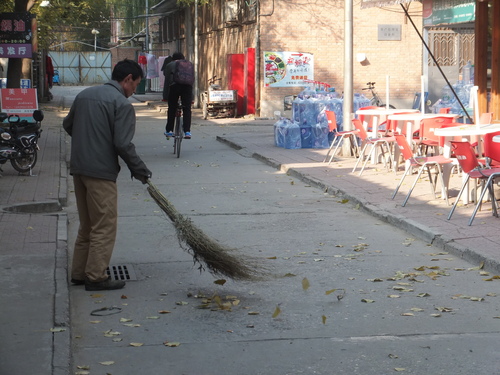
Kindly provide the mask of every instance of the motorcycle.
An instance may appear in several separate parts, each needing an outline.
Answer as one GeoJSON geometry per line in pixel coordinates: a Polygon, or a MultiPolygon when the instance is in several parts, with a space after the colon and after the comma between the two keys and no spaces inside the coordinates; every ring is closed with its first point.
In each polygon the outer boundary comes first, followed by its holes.
{"type": "Polygon", "coordinates": [[[6,113],[0,113],[0,165],[9,161],[15,170],[21,173],[26,173],[31,171],[37,162],[37,153],[39,149],[37,142],[42,131],[41,124],[45,114],[40,110],[33,111],[33,118],[36,122],[29,122],[26,120],[21,120],[19,116],[15,115],[9,115],[6,113]]]}
{"type": "Polygon", "coordinates": [[[222,90],[220,84],[215,83],[222,79],[215,76],[208,80],[209,90],[202,93],[202,113],[203,119],[207,119],[209,117],[237,117],[237,90],[222,90]]]}

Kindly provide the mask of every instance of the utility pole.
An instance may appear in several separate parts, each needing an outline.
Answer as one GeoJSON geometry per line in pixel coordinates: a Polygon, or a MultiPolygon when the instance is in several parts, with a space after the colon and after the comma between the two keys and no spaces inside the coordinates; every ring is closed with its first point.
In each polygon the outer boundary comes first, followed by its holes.
{"type": "MultiPolygon", "coordinates": [[[[145,19],[146,23],[145,28],[145,52],[149,54],[149,0],[146,0],[146,4],[145,15],[146,15],[145,19]]],[[[145,91],[147,92],[151,92],[151,83],[150,79],[146,79],[146,84],[145,91]]]]}

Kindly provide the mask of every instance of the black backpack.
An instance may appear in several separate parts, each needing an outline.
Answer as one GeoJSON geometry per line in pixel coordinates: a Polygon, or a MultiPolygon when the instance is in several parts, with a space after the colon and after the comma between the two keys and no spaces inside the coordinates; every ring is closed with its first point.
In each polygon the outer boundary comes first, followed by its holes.
{"type": "Polygon", "coordinates": [[[175,67],[173,71],[173,82],[178,84],[193,85],[194,81],[194,68],[193,64],[189,61],[185,60],[175,60],[175,67]]]}

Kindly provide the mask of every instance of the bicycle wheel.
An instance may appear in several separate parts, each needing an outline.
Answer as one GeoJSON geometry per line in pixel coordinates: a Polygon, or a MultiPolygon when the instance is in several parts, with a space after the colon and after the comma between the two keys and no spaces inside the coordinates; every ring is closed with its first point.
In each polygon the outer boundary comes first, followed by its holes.
{"type": "Polygon", "coordinates": [[[181,157],[180,156],[181,144],[183,136],[182,133],[182,126],[183,124],[182,117],[176,117],[175,127],[174,134],[174,154],[177,154],[177,158],[181,157]]]}

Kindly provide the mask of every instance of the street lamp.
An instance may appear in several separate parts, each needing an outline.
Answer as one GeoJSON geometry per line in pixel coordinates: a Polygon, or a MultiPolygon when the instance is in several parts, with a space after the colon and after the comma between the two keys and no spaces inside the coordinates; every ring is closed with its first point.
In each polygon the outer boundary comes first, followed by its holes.
{"type": "Polygon", "coordinates": [[[97,36],[99,33],[99,31],[98,30],[94,28],[94,29],[91,30],[92,34],[94,34],[94,50],[96,53],[96,44],[97,36]]]}

